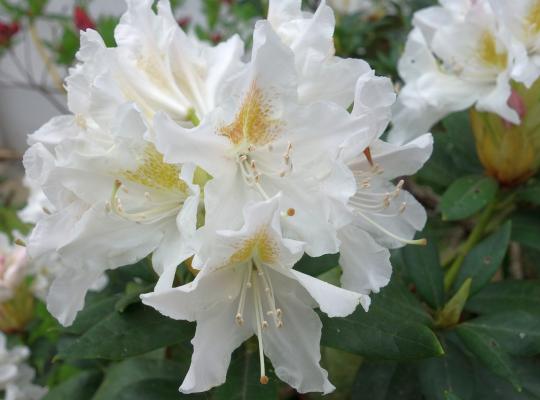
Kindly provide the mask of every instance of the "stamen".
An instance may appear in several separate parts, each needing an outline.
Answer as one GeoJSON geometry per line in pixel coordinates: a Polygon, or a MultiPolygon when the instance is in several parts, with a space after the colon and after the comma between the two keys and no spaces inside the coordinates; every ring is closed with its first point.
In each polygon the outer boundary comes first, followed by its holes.
{"type": "Polygon", "coordinates": [[[260,384],[267,384],[269,380],[265,373],[265,364],[263,344],[262,330],[263,322],[261,313],[260,302],[260,297],[258,293],[257,280],[253,280],[254,288],[253,292],[255,305],[255,309],[257,330],[257,335],[259,348],[260,368],[260,384]]]}
{"type": "Polygon", "coordinates": [[[258,276],[260,276],[263,284],[264,290],[270,310],[267,314],[273,316],[274,322],[277,327],[282,327],[283,323],[281,319],[281,310],[277,309],[275,299],[273,287],[270,279],[264,272],[263,268],[254,262],[254,265],[258,272],[258,276]]]}
{"type": "Polygon", "coordinates": [[[245,274],[242,286],[239,302],[237,313],[235,317],[237,324],[241,326],[244,321],[243,316],[244,306],[245,308],[246,293],[247,289],[251,288],[251,279],[252,267],[249,267],[247,273],[245,274]]]}
{"type": "Polygon", "coordinates": [[[356,215],[360,216],[370,223],[378,229],[389,236],[405,244],[417,245],[421,245],[423,246],[427,245],[427,240],[424,238],[413,240],[408,240],[400,237],[394,234],[386,229],[358,210],[356,210],[356,215]]]}

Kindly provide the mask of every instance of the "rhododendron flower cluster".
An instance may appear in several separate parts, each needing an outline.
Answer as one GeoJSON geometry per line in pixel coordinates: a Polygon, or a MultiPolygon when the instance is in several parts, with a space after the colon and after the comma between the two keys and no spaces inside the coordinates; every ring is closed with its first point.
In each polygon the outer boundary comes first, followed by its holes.
{"type": "Polygon", "coordinates": [[[4,391],[5,399],[12,400],[40,400],[47,393],[46,389],[32,383],[35,375],[35,371],[25,363],[30,354],[29,349],[25,347],[19,346],[8,349],[6,336],[0,332],[0,391],[4,391]]]}
{"type": "Polygon", "coordinates": [[[395,106],[394,126],[390,135],[390,140],[397,143],[404,143],[428,130],[431,126],[450,113],[474,107],[479,111],[497,114],[510,124],[519,125],[523,118],[523,112],[512,86],[517,82],[529,87],[540,77],[540,59],[537,54],[540,35],[540,4],[534,0],[505,1],[493,0],[440,0],[440,6],[433,6],[416,12],[413,19],[414,28],[409,36],[404,53],[399,63],[399,72],[405,82],[395,106]]]}
{"type": "Polygon", "coordinates": [[[134,263],[150,254],[159,280],[153,292],[143,295],[143,302],[172,318],[197,322],[191,366],[180,389],[185,393],[205,391],[224,382],[232,351],[251,336],[258,336],[261,384],[267,382],[265,355],[272,361],[277,376],[301,392],[334,390],[319,362],[322,325],[314,307],[331,317],[350,315],[359,304],[368,311],[371,293],[377,293],[391,279],[389,249],[424,240],[411,240],[426,222],[425,209],[394,178],[416,172],[429,157],[433,141],[428,133],[401,147],[379,139],[387,126],[395,96],[390,80],[378,77],[365,61],[335,57],[333,45],[334,13],[323,1],[313,15],[302,11],[300,0],[270,0],[268,19],[256,22],[251,53],[244,56],[244,45],[238,36],[212,47],[183,32],[174,18],[168,1],[160,1],[154,14],[151,0],[127,0],[128,8],[115,31],[116,48],[107,48],[98,33],[89,28],[81,34],[81,48],[66,83],[70,114],[55,118],[29,137],[30,148],[23,158],[29,180],[42,189],[50,206],[27,240],[31,257],[58,256],[62,264],[47,296],[48,310],[67,326],[83,306],[85,294],[108,270],[134,263]],[[314,257],[339,252],[343,271],[341,288],[295,270],[295,264],[304,253],[314,257]],[[196,275],[195,280],[176,287],[175,278],[178,266],[187,259],[196,275]]]}

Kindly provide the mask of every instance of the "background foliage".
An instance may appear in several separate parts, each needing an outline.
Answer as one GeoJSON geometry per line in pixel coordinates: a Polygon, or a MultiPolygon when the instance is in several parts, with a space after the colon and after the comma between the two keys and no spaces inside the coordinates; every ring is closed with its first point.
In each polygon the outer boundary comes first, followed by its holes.
{"type": "MultiPolygon", "coordinates": [[[[338,389],[329,399],[519,400],[540,398],[540,284],[538,278],[540,263],[540,178],[534,177],[519,187],[503,187],[486,175],[479,161],[467,112],[450,116],[435,128],[435,151],[428,164],[405,185],[428,209],[429,221],[423,235],[429,239],[427,247],[409,247],[393,252],[394,275],[391,284],[374,297],[370,313],[359,310],[345,319],[323,317],[323,364],[338,389]]],[[[256,343],[248,342],[234,353],[226,384],[208,393],[186,396],[176,390],[189,365],[194,324],[172,320],[139,303],[139,294],[149,291],[157,280],[147,259],[135,265],[109,272],[109,284],[103,292],[89,294],[85,307],[72,327],[62,328],[48,313],[43,303],[37,304],[33,321],[20,334],[10,336],[10,342],[27,344],[32,352],[31,362],[38,372],[38,382],[51,388],[46,400],[176,399],[189,398],[214,399],[315,399],[318,395],[299,395],[271,375],[268,386],[258,384],[256,343]]],[[[339,16],[335,44],[338,55],[365,58],[378,72],[399,82],[396,65],[410,27],[412,12],[433,2],[426,0],[394,3],[393,12],[339,16]]],[[[72,16],[48,13],[46,0],[0,1],[0,10],[7,20],[15,21],[27,30],[38,20],[47,20],[57,28],[57,36],[43,44],[50,50],[58,67],[71,65],[79,45],[78,22],[72,16]]],[[[179,23],[194,30],[201,39],[216,42],[238,31],[247,39],[252,20],[265,15],[266,1],[235,1],[203,0],[207,22],[193,27],[185,15],[179,23]]],[[[338,280],[337,255],[313,259],[304,256],[297,269],[329,281],[338,280]]],[[[5,193],[0,210],[0,230],[9,233],[29,229],[17,219],[15,210],[24,204],[5,193]]],[[[88,17],[110,46],[114,46],[113,32],[118,16],[88,17]]],[[[10,47],[20,39],[15,34],[0,50],[9,57],[10,47]]],[[[187,282],[191,275],[179,268],[178,282],[187,282]]],[[[306,1],[305,7],[314,8],[316,1],[306,1]]],[[[85,9],[88,2],[77,3],[85,9]]]]}

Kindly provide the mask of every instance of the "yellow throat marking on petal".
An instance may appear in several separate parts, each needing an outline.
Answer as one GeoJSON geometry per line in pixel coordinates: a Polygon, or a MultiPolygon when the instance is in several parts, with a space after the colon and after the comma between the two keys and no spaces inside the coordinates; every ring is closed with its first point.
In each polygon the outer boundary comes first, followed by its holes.
{"type": "Polygon", "coordinates": [[[183,192],[188,192],[187,184],[179,178],[180,170],[178,166],[164,162],[162,153],[161,155],[151,143],[144,150],[143,162],[136,170],[123,172],[123,176],[130,181],[152,188],[157,189],[173,190],[183,192]]]}
{"type": "Polygon", "coordinates": [[[244,144],[258,146],[263,146],[270,143],[277,138],[280,133],[283,123],[278,119],[273,118],[273,108],[271,100],[257,85],[254,81],[245,96],[233,122],[218,129],[218,134],[228,137],[233,144],[238,145],[244,144]]]}
{"type": "Polygon", "coordinates": [[[495,67],[500,70],[506,69],[508,56],[506,51],[498,52],[496,40],[492,33],[486,30],[483,34],[480,40],[479,51],[480,58],[486,65],[490,66],[495,67]]]}
{"type": "Polygon", "coordinates": [[[532,5],[529,10],[527,17],[525,19],[525,23],[528,28],[532,29],[532,33],[536,34],[540,33],[540,0],[536,0],[532,5]]]}
{"type": "Polygon", "coordinates": [[[269,235],[266,229],[262,229],[248,239],[239,244],[238,249],[230,258],[228,264],[232,264],[244,262],[248,260],[253,256],[257,256],[261,262],[268,264],[274,263],[278,256],[278,248],[277,244],[269,235]]]}

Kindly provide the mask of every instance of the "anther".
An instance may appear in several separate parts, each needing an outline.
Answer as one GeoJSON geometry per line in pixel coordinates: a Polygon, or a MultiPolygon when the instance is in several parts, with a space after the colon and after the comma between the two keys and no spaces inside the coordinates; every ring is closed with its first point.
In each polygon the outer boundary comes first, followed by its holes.
{"type": "Polygon", "coordinates": [[[269,378],[265,375],[264,375],[260,377],[260,383],[264,385],[268,384],[269,380],[269,378]]]}
{"type": "Polygon", "coordinates": [[[235,317],[237,324],[241,326],[242,324],[243,326],[244,321],[242,316],[239,312],[235,317]]]}
{"type": "Polygon", "coordinates": [[[296,212],[294,208],[289,208],[287,211],[287,215],[290,217],[294,216],[296,212]]]}
{"type": "Polygon", "coordinates": [[[401,214],[405,211],[407,204],[408,203],[404,202],[400,205],[399,211],[401,214]]]}
{"type": "Polygon", "coordinates": [[[17,245],[21,246],[26,247],[26,242],[19,238],[15,239],[14,243],[17,245]]]}

